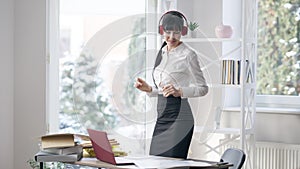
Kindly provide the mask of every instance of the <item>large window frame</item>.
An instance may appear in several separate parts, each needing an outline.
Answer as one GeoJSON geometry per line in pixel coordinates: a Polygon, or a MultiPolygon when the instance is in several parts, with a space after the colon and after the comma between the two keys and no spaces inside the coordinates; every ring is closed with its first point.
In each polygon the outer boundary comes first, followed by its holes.
{"type": "MultiPolygon", "coordinates": [[[[261,107],[262,108],[269,108],[267,109],[271,112],[278,112],[280,113],[282,111],[287,113],[290,112],[299,112],[300,115],[300,96],[282,95],[269,95],[257,94],[256,99],[257,106],[258,110],[259,113],[261,107]]],[[[260,18],[258,15],[258,19],[257,23],[258,22],[260,18]]],[[[259,49],[259,44],[258,47],[259,49]]]]}
{"type": "Polygon", "coordinates": [[[59,120],[58,116],[59,108],[59,62],[58,55],[59,51],[56,44],[59,40],[59,0],[47,0],[47,4],[46,29],[47,29],[46,33],[46,37],[47,43],[46,41],[47,48],[46,46],[47,55],[46,74],[47,78],[46,87],[46,116],[47,128],[47,132],[52,132],[54,133],[59,131],[59,120]]]}
{"type": "MultiPolygon", "coordinates": [[[[60,30],[59,25],[59,0],[47,0],[47,35],[47,72],[47,87],[46,85],[47,107],[46,113],[47,119],[46,118],[47,126],[47,132],[54,133],[60,132],[59,129],[59,96],[59,57],[60,52],[58,48],[57,43],[59,40],[59,34],[60,30]]],[[[158,15],[154,15],[157,11],[157,7],[153,7],[153,4],[155,4],[155,0],[148,0],[145,5],[146,7],[145,12],[150,15],[147,15],[149,19],[146,20],[146,27],[147,31],[151,32],[156,31],[157,26],[156,25],[158,15]]],[[[146,40],[146,55],[150,55],[153,56],[153,51],[156,51],[158,42],[157,37],[150,33],[146,40]]],[[[146,65],[151,64],[145,67],[151,67],[153,62],[155,58],[151,57],[146,57],[146,65]]],[[[151,126],[146,126],[146,138],[152,135],[151,126]]],[[[149,147],[149,143],[147,143],[146,152],[149,147]]],[[[148,80],[151,79],[149,75],[146,75],[148,80]]],[[[145,118],[150,118],[147,113],[145,118]]]]}

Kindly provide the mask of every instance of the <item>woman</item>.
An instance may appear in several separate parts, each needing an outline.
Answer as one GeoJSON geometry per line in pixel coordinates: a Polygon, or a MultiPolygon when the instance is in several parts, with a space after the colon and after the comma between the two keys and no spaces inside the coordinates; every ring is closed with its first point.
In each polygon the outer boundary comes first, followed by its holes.
{"type": "Polygon", "coordinates": [[[159,31],[164,37],[164,42],[157,56],[153,70],[153,76],[154,86],[151,86],[141,78],[137,78],[135,85],[136,88],[142,91],[147,92],[149,96],[157,96],[158,98],[157,110],[158,112],[156,124],[154,130],[150,148],[150,154],[169,157],[182,158],[187,158],[188,151],[193,133],[194,123],[193,115],[189,104],[187,98],[192,97],[197,97],[206,95],[208,91],[208,87],[200,67],[199,59],[195,51],[186,44],[181,41],[181,36],[187,34],[187,20],[183,14],[177,11],[169,11],[162,16],[160,20],[159,31]]]}

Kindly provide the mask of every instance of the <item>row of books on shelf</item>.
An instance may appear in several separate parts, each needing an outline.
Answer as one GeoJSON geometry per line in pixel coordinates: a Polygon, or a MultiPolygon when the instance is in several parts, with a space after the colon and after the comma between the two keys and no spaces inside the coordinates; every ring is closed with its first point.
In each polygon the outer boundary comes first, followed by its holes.
{"type": "MultiPolygon", "coordinates": [[[[239,85],[241,82],[241,60],[234,60],[229,59],[225,60],[222,60],[221,78],[221,82],[222,84],[226,84],[239,85]]],[[[248,83],[252,83],[253,81],[253,72],[252,74],[253,67],[250,67],[250,64],[248,60],[246,60],[245,65],[245,72],[246,82],[248,83]]]]}
{"type": "MultiPolygon", "coordinates": [[[[41,147],[39,152],[35,154],[34,158],[36,162],[74,162],[79,160],[84,157],[95,157],[95,153],[92,146],[89,136],[79,134],[63,133],[58,134],[49,134],[42,136],[40,140],[41,144],[41,147]]],[[[115,156],[125,156],[128,154],[120,150],[119,143],[114,139],[110,139],[109,141],[112,147],[115,156]]]]}

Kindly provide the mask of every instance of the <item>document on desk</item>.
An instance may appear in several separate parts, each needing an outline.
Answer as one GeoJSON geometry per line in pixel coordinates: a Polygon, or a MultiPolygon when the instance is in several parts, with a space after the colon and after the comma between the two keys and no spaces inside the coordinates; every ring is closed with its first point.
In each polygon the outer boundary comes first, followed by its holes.
{"type": "Polygon", "coordinates": [[[152,156],[148,156],[150,157],[145,157],[133,158],[127,157],[130,159],[135,163],[135,165],[139,167],[140,168],[156,168],[160,169],[164,168],[164,169],[168,168],[181,167],[207,167],[211,166],[211,164],[204,162],[199,161],[187,160],[172,158],[162,157],[152,156]]]}

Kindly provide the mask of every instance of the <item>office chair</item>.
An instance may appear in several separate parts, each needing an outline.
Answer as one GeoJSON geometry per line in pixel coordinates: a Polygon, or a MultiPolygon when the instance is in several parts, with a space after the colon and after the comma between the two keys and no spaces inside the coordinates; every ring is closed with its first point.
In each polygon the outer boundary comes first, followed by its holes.
{"type": "Polygon", "coordinates": [[[231,164],[233,164],[233,166],[228,168],[231,169],[241,169],[244,163],[246,156],[244,152],[242,150],[234,148],[227,148],[229,149],[225,149],[227,150],[222,154],[220,162],[227,162],[231,164]]]}

